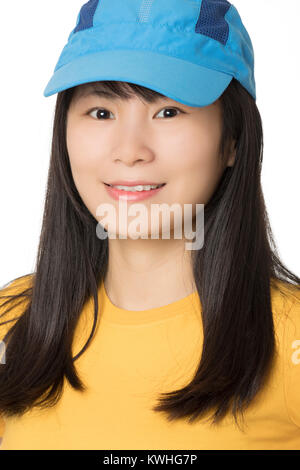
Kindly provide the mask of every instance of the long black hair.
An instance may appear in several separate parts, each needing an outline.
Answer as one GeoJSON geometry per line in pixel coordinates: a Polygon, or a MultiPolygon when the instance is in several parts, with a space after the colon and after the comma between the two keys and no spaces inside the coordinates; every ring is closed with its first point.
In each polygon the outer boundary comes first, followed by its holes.
{"type": "MultiPolygon", "coordinates": [[[[231,82],[220,98],[223,117],[223,129],[220,147],[220,158],[226,158],[227,145],[233,138],[236,143],[236,157],[234,165],[226,168],[212,197],[204,209],[204,246],[199,250],[193,250],[192,264],[196,287],[201,301],[204,339],[201,359],[191,382],[182,388],[159,396],[153,411],[165,413],[169,421],[187,417],[190,423],[211,411],[212,424],[216,424],[230,411],[237,420],[264,384],[272,368],[275,349],[274,331],[271,301],[271,288],[280,289],[280,283],[300,290],[300,279],[280,261],[273,238],[265,206],[260,180],[263,155],[263,132],[260,114],[253,97],[233,78],[231,82]]],[[[0,413],[4,416],[21,415],[34,406],[43,408],[54,406],[61,397],[65,377],[76,391],[83,392],[86,388],[75,369],[75,361],[86,350],[92,339],[101,307],[98,303],[98,289],[106,274],[108,263],[108,239],[101,240],[96,235],[97,221],[86,208],[73,181],[66,144],[66,124],[68,110],[77,86],[58,93],[55,110],[52,145],[43,219],[35,271],[14,281],[27,280],[19,292],[9,296],[6,289],[1,291],[3,318],[18,303],[24,302],[22,312],[4,338],[6,346],[6,363],[0,366],[0,413]],[[86,300],[94,298],[94,321],[88,341],[76,356],[72,358],[72,345],[75,329],[86,300]]],[[[100,84],[124,100],[135,95],[151,103],[162,94],[139,85],[126,82],[107,81],[100,84]]]]}

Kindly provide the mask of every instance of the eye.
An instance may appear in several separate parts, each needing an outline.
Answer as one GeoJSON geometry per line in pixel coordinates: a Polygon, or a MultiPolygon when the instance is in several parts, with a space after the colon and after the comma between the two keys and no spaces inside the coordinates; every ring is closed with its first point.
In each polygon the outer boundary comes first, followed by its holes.
{"type": "MultiPolygon", "coordinates": [[[[157,115],[157,116],[161,113],[166,110],[168,110],[169,113],[170,109],[172,111],[176,111],[174,112],[178,111],[179,113],[183,113],[182,111],[177,108],[170,107],[166,107],[162,109],[157,115]]],[[[174,117],[174,113],[173,116],[172,115],[172,114],[171,112],[171,116],[169,115],[165,116],[167,117],[174,117]]],[[[177,115],[176,113],[175,116],[177,115]]]]}
{"type": "MultiPolygon", "coordinates": [[[[98,120],[108,120],[104,117],[107,116],[109,116],[110,111],[104,108],[94,108],[87,113],[88,115],[92,115],[92,113],[96,113],[95,118],[98,120]]],[[[164,107],[157,115],[157,117],[158,115],[166,110],[168,110],[168,114],[166,117],[168,118],[177,116],[177,112],[180,113],[184,113],[184,112],[177,108],[171,107],[164,107]],[[172,115],[172,111],[176,113],[172,115]],[[171,114],[170,116],[170,112],[171,110],[171,114]]]]}
{"type": "MultiPolygon", "coordinates": [[[[96,112],[96,119],[104,116],[110,113],[109,111],[103,108],[95,108],[91,110],[86,114],[90,115],[96,112]]],[[[98,119],[101,120],[107,120],[105,119],[98,119]]]]}

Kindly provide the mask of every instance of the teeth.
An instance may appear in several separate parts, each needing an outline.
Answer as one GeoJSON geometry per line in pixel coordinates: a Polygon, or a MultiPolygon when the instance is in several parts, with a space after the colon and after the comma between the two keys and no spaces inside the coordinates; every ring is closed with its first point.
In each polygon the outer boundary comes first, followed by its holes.
{"type": "Polygon", "coordinates": [[[137,191],[149,191],[151,190],[159,187],[163,185],[161,184],[157,185],[148,185],[142,186],[144,185],[132,186],[125,186],[117,185],[115,186],[111,185],[112,187],[123,190],[128,191],[134,192],[137,191]]]}

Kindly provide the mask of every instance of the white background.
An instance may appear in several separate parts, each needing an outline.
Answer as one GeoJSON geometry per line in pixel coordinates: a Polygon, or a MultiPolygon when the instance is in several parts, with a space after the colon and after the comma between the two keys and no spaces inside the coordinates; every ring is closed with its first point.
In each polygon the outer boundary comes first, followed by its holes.
{"type": "MultiPolygon", "coordinates": [[[[85,2],[81,0],[19,0],[14,2],[1,2],[1,27],[0,32],[1,54],[1,143],[0,174],[0,203],[1,219],[0,242],[0,287],[17,277],[33,271],[38,247],[50,154],[51,136],[56,95],[45,98],[43,93],[69,35],[76,25],[76,19],[81,7],[85,2]]],[[[300,0],[236,0],[233,1],[251,38],[255,54],[255,73],[257,92],[257,104],[263,120],[265,146],[262,179],[264,194],[273,232],[281,258],[288,268],[300,276],[299,221],[300,151],[299,147],[300,63],[300,45],[299,30],[300,0]]]]}

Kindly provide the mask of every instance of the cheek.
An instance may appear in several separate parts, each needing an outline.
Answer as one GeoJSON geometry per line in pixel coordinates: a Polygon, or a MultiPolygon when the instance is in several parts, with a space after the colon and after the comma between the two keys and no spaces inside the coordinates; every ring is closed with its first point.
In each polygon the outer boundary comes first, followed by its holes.
{"type": "Polygon", "coordinates": [[[210,131],[199,133],[199,130],[189,135],[181,138],[181,143],[177,141],[175,156],[172,161],[174,170],[178,184],[176,186],[176,191],[184,195],[185,203],[207,203],[215,189],[222,174],[222,168],[220,160],[219,141],[220,137],[218,133],[210,131]]]}
{"type": "Polygon", "coordinates": [[[99,183],[100,178],[99,153],[102,146],[99,141],[99,137],[96,137],[91,131],[72,123],[69,128],[67,126],[67,133],[66,140],[71,170],[74,182],[75,185],[79,194],[89,211],[95,216],[96,207],[100,202],[99,198],[101,193],[99,183]]]}
{"type": "Polygon", "coordinates": [[[86,172],[93,171],[99,160],[99,149],[101,149],[99,136],[91,131],[91,129],[87,130],[86,126],[81,126],[71,123],[67,128],[67,146],[70,163],[73,172],[86,172]]]}

